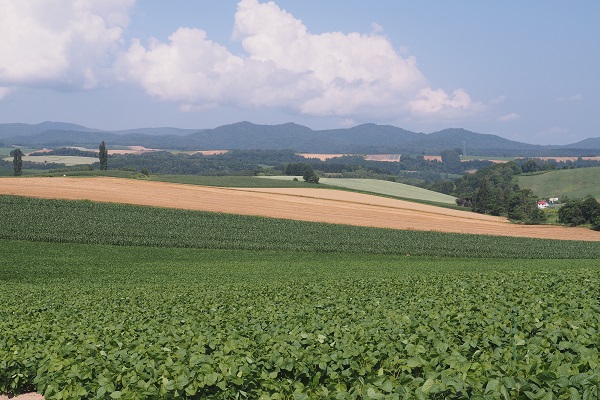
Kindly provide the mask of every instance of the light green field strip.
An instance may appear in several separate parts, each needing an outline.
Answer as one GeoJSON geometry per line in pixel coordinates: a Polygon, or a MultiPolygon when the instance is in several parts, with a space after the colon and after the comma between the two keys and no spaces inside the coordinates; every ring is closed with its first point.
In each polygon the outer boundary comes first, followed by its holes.
{"type": "Polygon", "coordinates": [[[590,194],[600,200],[600,167],[592,167],[590,168],[584,168],[561,170],[553,171],[537,175],[527,176],[518,176],[518,183],[521,187],[530,189],[538,196],[543,198],[554,197],[564,197],[579,198],[584,197],[590,194]]]}
{"type": "MultiPolygon", "coordinates": [[[[449,204],[456,205],[454,197],[413,186],[395,182],[371,179],[355,179],[333,178],[320,178],[319,182],[328,185],[374,193],[402,198],[449,204]]],[[[290,180],[295,177],[290,176],[266,176],[260,178],[266,178],[286,180],[290,180]]],[[[296,177],[301,181],[303,177],[296,177]]]]}
{"type": "MultiPolygon", "coordinates": [[[[61,163],[67,166],[79,165],[88,164],[93,164],[94,162],[98,162],[98,158],[94,157],[68,156],[63,156],[58,155],[54,156],[23,156],[21,160],[25,161],[37,163],[61,163]]],[[[9,161],[13,161],[13,157],[9,157],[3,160],[9,161]]]]}

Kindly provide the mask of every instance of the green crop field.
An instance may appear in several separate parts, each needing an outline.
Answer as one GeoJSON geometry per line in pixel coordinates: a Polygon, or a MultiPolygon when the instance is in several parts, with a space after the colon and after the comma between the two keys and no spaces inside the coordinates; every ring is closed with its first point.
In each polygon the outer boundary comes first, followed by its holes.
{"type": "Polygon", "coordinates": [[[62,201],[0,196],[0,393],[41,392],[49,399],[105,398],[120,399],[186,398],[191,399],[551,399],[594,399],[600,392],[600,244],[387,230],[81,201],[62,201]]]}
{"type": "MultiPolygon", "coordinates": [[[[456,205],[456,199],[451,196],[417,187],[400,183],[388,181],[371,179],[324,178],[320,178],[319,183],[337,187],[372,193],[395,197],[404,199],[451,205],[456,205]]],[[[290,181],[293,177],[286,176],[278,176],[276,177],[263,177],[266,178],[290,181]]],[[[298,180],[303,180],[300,176],[298,180]]]]}
{"type": "Polygon", "coordinates": [[[561,198],[566,196],[572,198],[581,198],[590,194],[600,200],[600,167],[591,167],[589,168],[582,168],[551,171],[545,173],[533,175],[522,175],[518,177],[518,183],[521,187],[530,189],[540,197],[544,198],[555,197],[561,198]]]}
{"type": "Polygon", "coordinates": [[[0,230],[0,239],[21,239],[33,241],[163,247],[182,247],[212,249],[283,250],[352,253],[413,255],[447,257],[516,258],[558,258],[563,259],[600,258],[600,242],[586,242],[487,236],[418,231],[408,231],[317,223],[290,220],[228,214],[105,203],[25,198],[14,196],[0,196],[0,216],[4,229],[0,230]]]}

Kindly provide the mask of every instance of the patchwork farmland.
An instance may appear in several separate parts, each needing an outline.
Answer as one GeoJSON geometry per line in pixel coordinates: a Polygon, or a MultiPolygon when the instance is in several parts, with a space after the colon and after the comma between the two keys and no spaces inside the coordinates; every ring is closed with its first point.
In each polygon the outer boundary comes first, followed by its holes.
{"type": "Polygon", "coordinates": [[[491,235],[573,240],[583,240],[600,241],[598,233],[582,228],[569,228],[546,225],[513,225],[505,218],[437,207],[358,193],[333,190],[284,188],[229,188],[207,187],[102,177],[87,178],[55,177],[51,178],[21,178],[18,185],[10,185],[10,178],[0,179],[0,194],[65,199],[78,199],[177,208],[310,221],[373,227],[491,235]]]}

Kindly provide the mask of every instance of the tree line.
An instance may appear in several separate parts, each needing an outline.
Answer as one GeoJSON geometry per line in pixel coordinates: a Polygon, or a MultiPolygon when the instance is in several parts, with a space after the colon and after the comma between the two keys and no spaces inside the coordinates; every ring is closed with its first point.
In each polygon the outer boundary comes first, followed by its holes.
{"type": "Polygon", "coordinates": [[[593,196],[589,195],[582,199],[565,199],[561,207],[558,212],[558,222],[568,225],[573,226],[588,224],[595,230],[600,230],[600,204],[593,196]]]}

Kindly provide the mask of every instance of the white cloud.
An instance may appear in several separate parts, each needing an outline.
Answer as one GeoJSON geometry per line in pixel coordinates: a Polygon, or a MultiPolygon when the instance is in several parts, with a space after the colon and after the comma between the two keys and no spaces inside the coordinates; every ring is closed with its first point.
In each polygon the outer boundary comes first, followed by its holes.
{"type": "Polygon", "coordinates": [[[498,118],[499,121],[504,122],[508,122],[515,121],[521,119],[521,116],[517,113],[512,112],[512,113],[507,114],[502,116],[498,118]]]}
{"type": "Polygon", "coordinates": [[[0,0],[0,55],[0,86],[37,86],[83,88],[92,88],[98,85],[98,76],[105,73],[112,63],[112,58],[121,39],[122,29],[128,22],[128,12],[135,0],[32,0],[24,1],[0,0]]]}
{"type": "Polygon", "coordinates": [[[428,87],[421,89],[415,99],[411,100],[409,103],[412,112],[417,115],[427,115],[438,114],[443,117],[450,118],[483,109],[483,105],[472,101],[469,95],[462,89],[458,89],[453,92],[451,96],[441,89],[435,90],[428,87]]]}
{"type": "Polygon", "coordinates": [[[192,111],[221,106],[244,108],[266,107],[281,108],[312,116],[331,116],[344,120],[395,120],[406,118],[429,120],[459,118],[481,110],[483,105],[472,100],[465,90],[459,88],[450,94],[441,89],[432,87],[406,48],[395,49],[387,37],[381,34],[384,28],[374,23],[369,34],[333,32],[312,34],[302,22],[273,2],[261,3],[257,0],[239,0],[235,17],[233,38],[241,42],[244,54],[233,54],[224,46],[209,39],[205,31],[194,28],[178,28],[165,43],[154,39],[145,44],[135,38],[126,47],[122,36],[135,0],[0,0],[0,100],[19,87],[45,87],[65,89],[92,89],[112,81],[116,74],[120,80],[137,84],[149,94],[163,100],[180,103],[182,111],[192,111]]]}
{"type": "Polygon", "coordinates": [[[118,65],[122,78],[137,83],[149,94],[164,100],[182,102],[187,111],[214,105],[226,105],[238,107],[281,107],[310,115],[346,118],[365,117],[396,118],[400,115],[428,118],[440,116],[446,118],[457,117],[481,110],[481,104],[474,102],[464,90],[459,89],[449,95],[441,89],[432,89],[412,57],[402,57],[393,47],[386,37],[374,33],[368,34],[332,32],[312,35],[302,22],[272,2],[260,3],[256,0],[241,0],[238,4],[235,20],[233,39],[241,41],[245,55],[234,55],[223,46],[210,40],[204,31],[198,29],[180,28],[170,36],[167,44],[154,40],[145,46],[138,40],[133,41],[129,49],[120,59],[118,65]]]}

